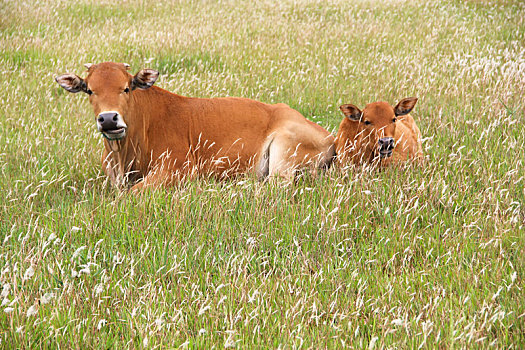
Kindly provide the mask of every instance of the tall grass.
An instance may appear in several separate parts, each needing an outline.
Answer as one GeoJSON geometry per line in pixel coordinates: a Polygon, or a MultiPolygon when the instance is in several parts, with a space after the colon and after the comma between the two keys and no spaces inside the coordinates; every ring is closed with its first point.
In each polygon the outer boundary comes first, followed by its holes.
{"type": "Polygon", "coordinates": [[[226,2],[86,1],[19,1],[4,1],[0,7],[1,76],[0,95],[0,346],[7,348],[50,347],[98,348],[251,347],[288,348],[401,348],[468,347],[523,348],[525,341],[525,244],[524,179],[525,7],[521,1],[296,1],[226,2]],[[200,179],[138,197],[112,189],[100,170],[102,140],[94,127],[94,118],[86,96],[65,93],[52,78],[63,72],[83,73],[83,62],[127,61],[134,71],[146,66],[160,70],[159,86],[182,95],[206,97],[243,96],[270,103],[285,102],[333,132],[342,118],[337,107],[345,102],[363,106],[378,99],[394,103],[407,96],[420,97],[413,114],[424,136],[425,165],[377,172],[366,169],[333,170],[317,179],[304,179],[293,185],[277,182],[259,184],[252,176],[225,182],[200,179]]]}

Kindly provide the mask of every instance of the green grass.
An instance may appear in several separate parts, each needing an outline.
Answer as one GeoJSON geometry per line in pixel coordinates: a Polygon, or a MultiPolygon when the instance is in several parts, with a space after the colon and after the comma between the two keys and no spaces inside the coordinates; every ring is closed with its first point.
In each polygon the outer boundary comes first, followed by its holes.
{"type": "Polygon", "coordinates": [[[525,343],[525,163],[525,74],[525,6],[519,1],[331,1],[228,2],[82,1],[4,2],[0,9],[1,71],[0,104],[0,348],[165,348],[188,347],[291,348],[522,348],[525,343]],[[395,103],[408,95],[420,97],[413,116],[422,130],[426,164],[378,172],[367,169],[334,169],[319,178],[306,178],[293,185],[279,182],[259,183],[252,176],[225,182],[199,179],[138,197],[112,189],[101,170],[102,137],[95,131],[93,114],[85,95],[65,93],[54,81],[54,75],[66,72],[83,73],[83,62],[122,61],[130,64],[134,72],[145,66],[161,71],[157,85],[183,95],[204,97],[243,96],[271,103],[284,102],[333,132],[342,118],[338,106],[346,102],[361,106],[379,99],[395,103]]]}

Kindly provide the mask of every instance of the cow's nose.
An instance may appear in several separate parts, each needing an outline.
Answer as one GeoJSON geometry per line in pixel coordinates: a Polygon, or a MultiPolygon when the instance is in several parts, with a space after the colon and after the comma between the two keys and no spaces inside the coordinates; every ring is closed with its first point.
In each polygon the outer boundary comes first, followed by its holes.
{"type": "Polygon", "coordinates": [[[117,129],[118,115],[118,113],[114,112],[107,112],[103,113],[100,113],[97,119],[98,122],[102,130],[113,130],[117,129]]]}
{"type": "Polygon", "coordinates": [[[385,138],[380,138],[378,142],[381,151],[391,151],[393,150],[395,145],[395,141],[394,138],[390,137],[383,137],[385,138]]]}

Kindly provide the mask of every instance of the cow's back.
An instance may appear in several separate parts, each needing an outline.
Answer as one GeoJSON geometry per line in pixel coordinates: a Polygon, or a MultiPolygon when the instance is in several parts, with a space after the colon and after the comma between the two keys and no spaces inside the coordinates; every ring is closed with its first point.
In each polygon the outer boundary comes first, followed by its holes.
{"type": "MultiPolygon", "coordinates": [[[[308,120],[298,112],[284,104],[271,105],[249,99],[231,97],[206,99],[185,97],[173,94],[162,94],[164,101],[156,106],[151,106],[152,113],[146,125],[147,130],[148,150],[152,155],[153,161],[166,151],[170,154],[171,161],[186,162],[186,167],[197,167],[199,172],[226,173],[228,175],[245,172],[259,162],[272,137],[290,131],[295,137],[294,142],[307,144],[312,135],[322,138],[332,137],[326,130],[308,120]]],[[[163,89],[152,87],[154,93],[163,89]]],[[[325,141],[330,147],[330,141],[325,141]]]]}

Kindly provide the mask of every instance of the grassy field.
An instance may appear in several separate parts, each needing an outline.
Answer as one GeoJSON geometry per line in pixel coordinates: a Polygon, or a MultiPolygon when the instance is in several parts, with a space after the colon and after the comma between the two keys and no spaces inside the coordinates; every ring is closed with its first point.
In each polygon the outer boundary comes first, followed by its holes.
{"type": "Polygon", "coordinates": [[[525,340],[525,4],[520,1],[229,1],[66,1],[2,0],[0,4],[0,303],[0,348],[207,348],[211,347],[268,348],[524,348],[525,340]],[[243,96],[271,103],[284,102],[333,132],[342,118],[338,106],[344,103],[363,105],[381,99],[393,104],[407,96],[420,97],[413,114],[424,136],[425,165],[377,172],[365,168],[333,171],[316,179],[304,179],[293,185],[277,182],[261,185],[252,176],[225,182],[201,179],[139,197],[111,188],[101,172],[102,137],[95,129],[94,116],[85,94],[67,94],[52,79],[61,72],[84,73],[83,62],[127,61],[134,72],[145,66],[162,72],[156,85],[182,95],[204,97],[243,96]]]}

